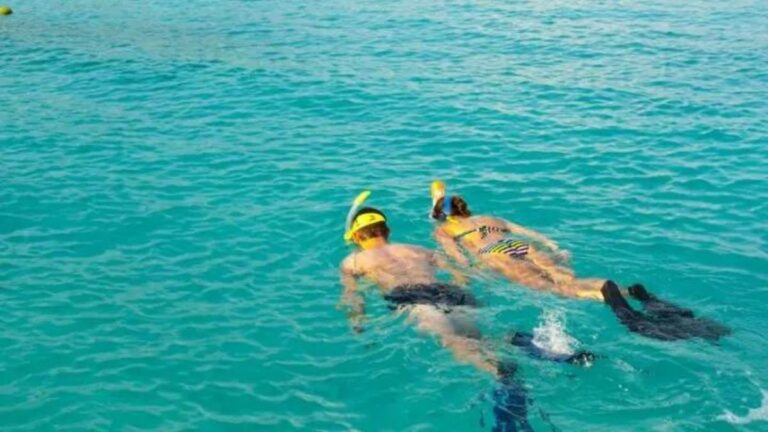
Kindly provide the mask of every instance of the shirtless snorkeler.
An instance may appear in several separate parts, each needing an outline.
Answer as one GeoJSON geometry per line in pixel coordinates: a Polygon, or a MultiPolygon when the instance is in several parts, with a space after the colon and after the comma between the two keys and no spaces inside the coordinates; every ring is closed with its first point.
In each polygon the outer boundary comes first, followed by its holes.
{"type": "Polygon", "coordinates": [[[345,258],[341,265],[341,278],[344,289],[340,303],[347,308],[348,317],[355,331],[361,331],[364,314],[364,302],[359,290],[357,279],[363,277],[376,284],[392,309],[407,313],[410,321],[415,322],[419,330],[436,335],[444,346],[452,351],[457,360],[474,365],[481,370],[497,375],[498,364],[490,353],[483,351],[480,332],[472,321],[471,310],[479,304],[471,294],[458,286],[466,283],[465,277],[455,269],[438,253],[413,245],[389,243],[389,231],[384,214],[376,209],[367,207],[355,212],[347,237],[360,248],[345,258]],[[455,285],[440,282],[435,275],[440,269],[452,274],[455,285]]]}
{"type": "Polygon", "coordinates": [[[677,340],[697,337],[714,341],[730,333],[729,328],[715,321],[697,316],[691,311],[661,299],[650,293],[640,284],[630,285],[623,294],[617,284],[606,278],[578,278],[567,262],[567,255],[560,251],[556,243],[542,234],[497,217],[474,215],[463,198],[457,195],[447,196],[444,182],[436,181],[431,185],[432,205],[431,217],[439,222],[434,233],[436,239],[448,255],[464,268],[470,266],[470,257],[481,267],[488,268],[514,282],[536,289],[574,298],[591,299],[605,302],[613,311],[621,323],[631,331],[654,339],[665,340],[677,340]],[[644,312],[637,311],[628,303],[626,298],[633,298],[642,303],[644,312]]]}

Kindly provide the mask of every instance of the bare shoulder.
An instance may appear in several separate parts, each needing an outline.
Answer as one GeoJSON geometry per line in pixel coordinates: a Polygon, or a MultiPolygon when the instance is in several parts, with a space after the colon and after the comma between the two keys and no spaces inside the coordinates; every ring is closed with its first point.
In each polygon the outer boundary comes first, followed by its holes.
{"type": "Polygon", "coordinates": [[[409,244],[391,244],[395,251],[403,254],[407,254],[421,256],[426,258],[431,257],[434,253],[434,251],[420,246],[409,244]]]}
{"type": "Polygon", "coordinates": [[[346,256],[341,262],[341,267],[344,268],[350,265],[355,253],[353,252],[346,256]]]}
{"type": "Polygon", "coordinates": [[[454,234],[451,228],[446,224],[440,224],[435,227],[433,232],[433,236],[438,239],[443,238],[453,238],[454,234]]]}
{"type": "Polygon", "coordinates": [[[404,250],[410,250],[412,251],[427,250],[421,246],[411,244],[401,243],[392,243],[388,245],[390,248],[404,250]]]}
{"type": "Polygon", "coordinates": [[[361,252],[352,252],[342,260],[340,268],[342,272],[351,274],[355,274],[360,272],[360,263],[361,261],[359,256],[361,252]]]}
{"type": "Polygon", "coordinates": [[[479,216],[475,216],[475,220],[480,223],[484,225],[505,225],[509,222],[504,219],[490,216],[481,215],[479,216]]]}

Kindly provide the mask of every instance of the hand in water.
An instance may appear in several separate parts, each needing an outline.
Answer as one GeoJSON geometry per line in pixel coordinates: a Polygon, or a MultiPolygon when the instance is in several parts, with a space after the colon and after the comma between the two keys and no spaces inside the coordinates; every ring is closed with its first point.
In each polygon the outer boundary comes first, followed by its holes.
{"type": "Polygon", "coordinates": [[[361,334],[364,330],[363,324],[364,316],[359,314],[349,315],[350,325],[352,331],[356,334],[361,334]]]}

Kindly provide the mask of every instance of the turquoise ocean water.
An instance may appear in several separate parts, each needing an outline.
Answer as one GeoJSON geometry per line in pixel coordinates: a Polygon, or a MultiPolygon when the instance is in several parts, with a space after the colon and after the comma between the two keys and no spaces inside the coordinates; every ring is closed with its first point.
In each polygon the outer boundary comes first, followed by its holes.
{"type": "Polygon", "coordinates": [[[349,250],[340,239],[347,205],[362,188],[374,189],[371,203],[388,212],[395,240],[434,247],[428,215],[428,182],[439,177],[466,197],[475,211],[504,217],[546,233],[572,252],[578,274],[646,284],[653,291],[733,327],[733,335],[716,344],[699,341],[660,343],[627,332],[604,305],[556,298],[489,277],[475,278],[471,287],[488,305],[480,320],[486,334],[499,339],[511,329],[538,329],[559,343],[593,350],[603,356],[587,370],[536,361],[500,345],[499,349],[518,362],[532,401],[531,420],[538,431],[768,431],[768,64],[768,4],[764,1],[379,1],[144,1],[132,2],[23,0],[14,3],[15,15],[0,18],[0,430],[181,430],[467,431],[489,429],[491,379],[455,361],[435,341],[416,332],[371,294],[365,333],[355,336],[335,306],[339,296],[338,263],[349,250]]]}

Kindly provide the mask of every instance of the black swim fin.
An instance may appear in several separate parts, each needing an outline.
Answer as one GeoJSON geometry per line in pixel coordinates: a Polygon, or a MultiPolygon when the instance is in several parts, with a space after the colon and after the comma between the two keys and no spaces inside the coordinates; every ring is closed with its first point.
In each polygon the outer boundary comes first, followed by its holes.
{"type": "Polygon", "coordinates": [[[647,315],[634,310],[623,297],[615,283],[607,281],[601,290],[606,304],[610,306],[619,320],[623,324],[631,331],[653,339],[668,341],[684,339],[699,338],[715,341],[731,332],[730,328],[712,320],[695,317],[692,311],[659,299],[638,283],[628,288],[629,294],[643,303],[647,315]]]}
{"type": "MultiPolygon", "coordinates": [[[[636,326],[636,323],[644,318],[641,314],[633,309],[622,295],[617,285],[613,281],[607,280],[601,289],[601,294],[603,295],[604,301],[614,312],[621,322],[630,327],[636,326]]],[[[629,329],[634,331],[632,328],[629,329]]]]}
{"type": "Polygon", "coordinates": [[[660,299],[653,294],[647,291],[643,285],[639,284],[634,284],[628,288],[629,294],[634,298],[642,302],[647,313],[660,320],[666,320],[671,321],[690,337],[697,337],[711,341],[715,341],[731,333],[731,329],[724,325],[708,318],[695,317],[694,313],[689,309],[680,307],[669,302],[660,299]]]}
{"type": "Polygon", "coordinates": [[[628,289],[629,294],[634,298],[643,304],[645,312],[656,318],[663,319],[671,319],[677,317],[681,317],[694,318],[694,313],[689,309],[683,308],[663,300],[648,292],[642,284],[632,284],[628,289]]]}
{"type": "Polygon", "coordinates": [[[666,326],[667,328],[662,327],[657,323],[648,319],[645,315],[633,309],[620,292],[618,286],[611,280],[605,282],[601,290],[605,302],[612,310],[621,323],[631,331],[653,339],[664,340],[673,340],[685,338],[676,331],[674,327],[666,326]]]}

